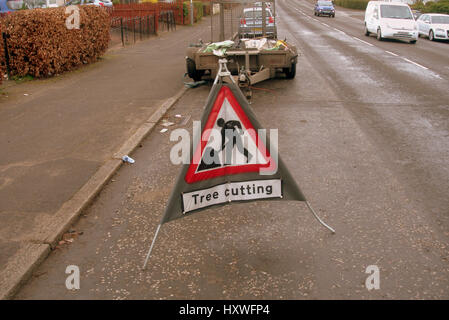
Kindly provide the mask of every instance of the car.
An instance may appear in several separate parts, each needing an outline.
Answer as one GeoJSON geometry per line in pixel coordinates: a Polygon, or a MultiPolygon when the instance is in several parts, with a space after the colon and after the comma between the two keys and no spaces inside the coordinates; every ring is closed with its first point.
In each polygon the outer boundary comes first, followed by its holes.
{"type": "Polygon", "coordinates": [[[9,14],[15,11],[16,10],[21,9],[23,5],[23,1],[21,0],[0,0],[0,15],[4,15],[9,14]]]}
{"type": "Polygon", "coordinates": [[[66,6],[73,5],[89,5],[105,7],[112,7],[113,5],[111,1],[95,0],[72,0],[68,2],[67,1],[66,6]]]}
{"type": "MultiPolygon", "coordinates": [[[[239,37],[240,39],[244,38],[259,37],[263,35],[262,26],[262,7],[253,7],[251,8],[245,8],[240,19],[239,32],[239,37]]],[[[272,38],[277,38],[277,31],[275,23],[275,19],[270,9],[266,8],[265,10],[266,18],[266,36],[272,38]]]]}
{"type": "Polygon", "coordinates": [[[397,2],[369,1],[366,9],[364,22],[365,26],[365,35],[368,36],[372,33],[376,35],[378,40],[381,41],[386,38],[407,41],[413,44],[418,40],[418,27],[411,10],[407,3],[397,2]]]}
{"type": "Polygon", "coordinates": [[[64,0],[44,0],[39,3],[35,2],[35,5],[34,5],[30,2],[29,8],[31,9],[34,8],[55,8],[59,7],[64,6],[64,0]]]}
{"type": "Polygon", "coordinates": [[[445,14],[436,14],[433,13],[429,14],[424,14],[419,17],[417,21],[419,35],[427,36],[429,40],[433,41],[438,39],[439,40],[449,40],[449,15],[445,14]]]}
{"type": "Polygon", "coordinates": [[[101,0],[104,4],[105,7],[113,7],[113,3],[112,0],[101,0]]]}
{"type": "Polygon", "coordinates": [[[330,17],[335,17],[335,9],[332,1],[317,1],[314,8],[314,14],[315,16],[319,16],[326,15],[330,17]]]}

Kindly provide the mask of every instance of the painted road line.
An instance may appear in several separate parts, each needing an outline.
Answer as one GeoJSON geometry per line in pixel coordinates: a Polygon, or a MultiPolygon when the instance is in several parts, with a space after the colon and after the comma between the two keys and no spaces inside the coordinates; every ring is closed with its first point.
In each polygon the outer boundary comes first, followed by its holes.
{"type": "Polygon", "coordinates": [[[352,37],[352,38],[361,42],[372,47],[375,45],[372,45],[372,44],[360,39],[356,37],[352,37]]]}
{"type": "Polygon", "coordinates": [[[404,60],[417,66],[426,70],[428,70],[428,68],[421,65],[413,61],[406,58],[401,58],[404,60]]]}
{"type": "Polygon", "coordinates": [[[328,27],[331,27],[325,23],[321,23],[324,25],[328,27]]]}
{"type": "Polygon", "coordinates": [[[386,50],[385,52],[391,55],[398,57],[398,55],[392,52],[386,50]]]}

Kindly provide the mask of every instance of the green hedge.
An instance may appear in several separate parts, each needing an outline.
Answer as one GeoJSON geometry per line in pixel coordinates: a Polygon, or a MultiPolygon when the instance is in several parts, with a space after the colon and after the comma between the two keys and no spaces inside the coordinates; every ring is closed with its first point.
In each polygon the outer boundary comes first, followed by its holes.
{"type": "Polygon", "coordinates": [[[339,6],[352,9],[356,9],[365,10],[368,3],[368,0],[334,0],[334,4],[339,6]]]}
{"type": "Polygon", "coordinates": [[[437,2],[430,1],[425,4],[421,1],[417,1],[416,3],[411,6],[412,8],[420,11],[423,13],[442,13],[449,14],[449,0],[441,0],[437,2]]]}

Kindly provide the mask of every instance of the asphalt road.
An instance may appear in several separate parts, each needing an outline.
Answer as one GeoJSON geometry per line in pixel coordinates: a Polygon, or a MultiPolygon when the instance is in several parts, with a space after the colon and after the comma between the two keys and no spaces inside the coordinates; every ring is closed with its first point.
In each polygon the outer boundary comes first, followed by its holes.
{"type": "Polygon", "coordinates": [[[70,243],[62,245],[51,254],[17,296],[18,299],[110,299],[410,299],[449,298],[448,238],[449,234],[449,68],[449,44],[420,39],[415,45],[392,41],[379,42],[373,37],[364,37],[361,12],[340,9],[335,19],[313,16],[311,1],[279,1],[277,5],[279,35],[298,46],[301,52],[295,80],[276,79],[259,84],[251,103],[261,123],[268,128],[279,128],[280,154],[308,199],[324,220],[338,231],[334,236],[318,224],[302,203],[280,202],[259,202],[234,204],[220,208],[212,208],[163,226],[147,271],[139,270],[180,168],[170,163],[169,152],[174,143],[169,141],[169,132],[175,128],[191,129],[192,120],[199,120],[210,85],[192,89],[171,109],[166,118],[175,123],[165,134],[160,124],[133,155],[136,163],[122,168],[72,229],[84,232],[70,243]],[[65,286],[67,265],[78,265],[81,271],[81,290],[68,291],[65,286]],[[380,271],[380,289],[370,291],[365,287],[366,267],[377,265],[380,271]]]}

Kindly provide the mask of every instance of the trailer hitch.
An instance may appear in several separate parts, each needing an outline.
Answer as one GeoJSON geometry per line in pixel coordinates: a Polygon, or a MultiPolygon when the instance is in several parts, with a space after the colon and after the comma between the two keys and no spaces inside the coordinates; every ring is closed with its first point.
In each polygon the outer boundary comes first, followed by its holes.
{"type": "Polygon", "coordinates": [[[217,74],[215,79],[214,84],[218,83],[219,79],[223,81],[222,77],[223,78],[228,77],[233,83],[237,85],[248,100],[250,100],[252,96],[252,91],[250,87],[251,83],[251,80],[243,66],[240,72],[239,70],[239,74],[237,78],[237,84],[231,73],[227,67],[227,59],[218,59],[219,66],[217,74]]]}

